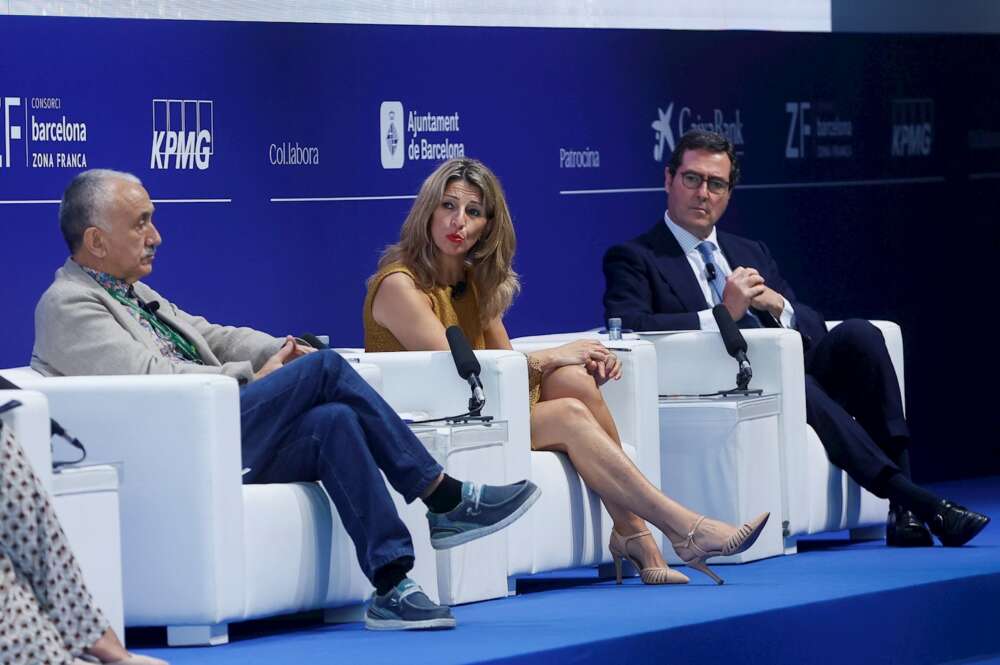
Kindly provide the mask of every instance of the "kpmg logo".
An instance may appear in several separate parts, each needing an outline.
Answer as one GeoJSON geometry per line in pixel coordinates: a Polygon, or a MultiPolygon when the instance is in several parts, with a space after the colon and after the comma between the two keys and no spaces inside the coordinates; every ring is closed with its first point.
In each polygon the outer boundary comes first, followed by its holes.
{"type": "Polygon", "coordinates": [[[380,133],[379,140],[382,165],[384,169],[399,169],[403,167],[406,160],[414,161],[425,160],[436,161],[466,156],[464,143],[452,140],[449,135],[460,134],[460,114],[456,111],[449,113],[437,113],[414,111],[405,112],[401,101],[383,101],[380,107],[380,133]]]}
{"type": "Polygon", "coordinates": [[[741,152],[740,147],[744,145],[743,128],[740,109],[735,109],[729,117],[724,110],[719,108],[712,109],[710,114],[704,116],[687,106],[681,107],[677,113],[675,122],[673,122],[674,102],[670,102],[665,111],[658,107],[658,116],[651,124],[654,134],[653,156],[655,161],[665,161],[667,146],[672,153],[676,146],[676,137],[681,137],[688,131],[696,129],[715,132],[723,135],[735,146],[737,154],[741,152]]]}
{"type": "Polygon", "coordinates": [[[211,158],[214,153],[214,101],[208,100],[153,99],[152,142],[150,168],[156,170],[174,169],[178,170],[189,169],[205,170],[209,168],[211,158]]]}
{"type": "Polygon", "coordinates": [[[380,107],[380,131],[381,161],[383,169],[399,169],[403,167],[405,159],[405,151],[403,138],[402,125],[404,114],[402,103],[398,101],[383,101],[380,107]]]}
{"type": "Polygon", "coordinates": [[[0,128],[2,132],[0,139],[0,168],[10,168],[18,163],[23,153],[26,168],[87,168],[87,153],[83,150],[87,141],[87,126],[85,122],[75,121],[63,110],[63,100],[58,97],[30,97],[0,96],[0,128]]]}
{"type": "Polygon", "coordinates": [[[932,151],[934,127],[934,100],[927,98],[915,98],[911,99],[892,99],[892,132],[890,153],[892,157],[912,157],[929,156],[932,151]]]}

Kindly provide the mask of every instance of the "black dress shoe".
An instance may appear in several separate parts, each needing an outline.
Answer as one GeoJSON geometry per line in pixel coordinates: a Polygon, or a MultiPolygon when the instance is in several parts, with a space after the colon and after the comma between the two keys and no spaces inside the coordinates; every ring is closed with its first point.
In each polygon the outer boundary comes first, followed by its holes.
{"type": "Polygon", "coordinates": [[[908,510],[900,508],[894,508],[889,510],[886,526],[886,546],[903,547],[928,547],[933,545],[933,540],[930,532],[924,524],[915,514],[908,510]]]}
{"type": "Polygon", "coordinates": [[[938,538],[944,546],[962,546],[976,536],[990,521],[989,517],[969,510],[962,506],[943,500],[940,505],[938,512],[929,522],[930,529],[938,538]]]}

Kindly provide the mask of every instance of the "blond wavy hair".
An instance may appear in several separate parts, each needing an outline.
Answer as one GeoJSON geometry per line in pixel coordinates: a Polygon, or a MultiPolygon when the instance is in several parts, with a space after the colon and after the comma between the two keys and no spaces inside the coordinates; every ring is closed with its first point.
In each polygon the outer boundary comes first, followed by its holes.
{"type": "Polygon", "coordinates": [[[520,280],[512,266],[516,243],[512,220],[500,182],[492,171],[481,162],[470,159],[453,159],[443,163],[425,180],[401,229],[399,242],[385,247],[378,264],[379,270],[393,263],[401,263],[414,273],[418,288],[427,289],[445,285],[437,276],[437,260],[439,251],[432,238],[430,231],[432,215],[442,201],[445,190],[451,182],[462,181],[476,188],[481,196],[487,222],[482,235],[466,256],[466,264],[478,293],[482,323],[486,325],[506,312],[520,289],[520,280]]]}

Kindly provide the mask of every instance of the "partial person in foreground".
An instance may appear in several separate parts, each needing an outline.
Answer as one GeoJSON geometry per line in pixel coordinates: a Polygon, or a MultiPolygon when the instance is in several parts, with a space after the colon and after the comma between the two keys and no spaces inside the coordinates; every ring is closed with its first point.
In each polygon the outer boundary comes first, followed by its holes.
{"type": "MultiPolygon", "coordinates": [[[[512,349],[502,318],[519,290],[519,279],[512,266],[515,244],[512,220],[498,179],[486,166],[475,160],[457,159],[443,163],[424,182],[401,231],[400,242],[385,249],[377,273],[370,278],[364,309],[365,345],[367,351],[447,350],[446,327],[458,325],[475,349],[512,349]]],[[[722,580],[704,564],[707,557],[739,553],[753,545],[769,516],[765,513],[739,528],[700,516],[658,491],[624,453],[614,421],[598,387],[622,375],[618,357],[597,341],[583,340],[528,355],[532,449],[565,452],[589,488],[599,494],[615,523],[609,546],[620,575],[621,558],[631,559],[646,584],[687,583],[687,576],[668,568],[644,521],[651,521],[668,536],[680,559],[722,584],[722,580]]]]}
{"type": "Polygon", "coordinates": [[[6,665],[81,665],[94,662],[122,665],[167,665],[165,661],[127,652],[101,612],[96,606],[84,582],[80,568],[58,520],[50,497],[9,427],[0,422],[0,523],[0,635],[0,661],[6,665]],[[80,660],[85,655],[91,660],[80,660]]]}
{"type": "Polygon", "coordinates": [[[946,546],[962,546],[983,530],[990,518],[934,495],[910,481],[910,437],[897,380],[881,330],[864,319],[847,320],[828,331],[822,315],[798,300],[763,243],[716,230],[716,225],[727,208],[741,170],[730,141],[717,133],[695,130],[681,137],[665,171],[667,210],[648,232],[608,250],[604,258],[606,317],[621,317],[624,326],[636,330],[718,330],[711,308],[721,303],[741,327],[785,327],[801,333],[804,351],[807,422],[815,429],[831,461],[873,494],[891,500],[885,537],[889,546],[931,546],[931,531],[946,546]]]}
{"type": "Polygon", "coordinates": [[[154,206],[140,181],[131,174],[93,169],[76,176],[67,189],[60,204],[60,227],[71,254],[37,305],[35,316],[36,335],[31,366],[45,375],[152,374],[206,373],[228,375],[239,381],[243,478],[247,484],[322,480],[356,548],[358,562],[375,589],[366,614],[366,627],[378,630],[454,627],[455,621],[449,609],[433,603],[407,575],[415,561],[410,534],[399,517],[380,473],[409,502],[419,498],[427,505],[432,545],[441,550],[500,530],[522,516],[538,497],[538,489],[529,480],[502,486],[475,485],[448,477],[384,400],[334,351],[309,348],[292,337],[276,338],[253,329],[217,325],[187,313],[138,280],[150,274],[161,237],[152,221],[154,206]]]}

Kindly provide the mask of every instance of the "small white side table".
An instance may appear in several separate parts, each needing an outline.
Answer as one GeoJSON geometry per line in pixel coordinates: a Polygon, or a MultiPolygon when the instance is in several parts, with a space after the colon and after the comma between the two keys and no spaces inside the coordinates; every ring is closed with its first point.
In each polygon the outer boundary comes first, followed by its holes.
{"type": "MultiPolygon", "coordinates": [[[[781,486],[778,430],[779,396],[774,393],[760,396],[701,397],[681,396],[662,396],[659,403],[661,454],[661,486],[666,494],[699,513],[737,525],[769,510],[772,516],[754,546],[739,555],[711,559],[717,563],[741,563],[783,554],[781,486]]],[[[680,563],[669,543],[664,541],[662,549],[670,563],[680,563]]]]}
{"type": "MultiPolygon", "coordinates": [[[[411,429],[450,476],[480,484],[498,485],[506,483],[504,448],[508,441],[507,421],[470,422],[464,423],[413,425],[411,429]]],[[[501,531],[463,545],[436,553],[437,585],[440,603],[452,605],[508,596],[507,571],[507,536],[501,531]]]]}
{"type": "Polygon", "coordinates": [[[113,465],[94,465],[68,468],[53,473],[53,498],[56,512],[81,568],[87,585],[95,602],[120,638],[124,640],[122,573],[118,489],[119,485],[118,468],[113,465]]]}

